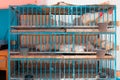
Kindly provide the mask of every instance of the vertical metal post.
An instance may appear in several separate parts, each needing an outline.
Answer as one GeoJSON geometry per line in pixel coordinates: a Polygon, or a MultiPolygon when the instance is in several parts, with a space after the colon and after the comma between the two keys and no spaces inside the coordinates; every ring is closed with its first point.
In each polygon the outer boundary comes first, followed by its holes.
{"type": "Polygon", "coordinates": [[[10,74],[11,76],[10,63],[10,50],[11,52],[10,47],[11,49],[10,44],[11,37],[10,39],[11,34],[10,36],[11,27],[10,29],[11,25],[11,14],[12,16],[11,11],[11,6],[9,6],[9,10],[8,15],[9,15],[8,20],[9,20],[8,33],[8,80],[10,80],[11,79],[10,74]]]}
{"type": "Polygon", "coordinates": [[[76,61],[72,60],[73,70],[73,75],[72,73],[73,79],[74,80],[75,80],[75,62],[76,61]]]}
{"type": "Polygon", "coordinates": [[[114,51],[115,55],[115,61],[114,62],[115,66],[114,70],[115,68],[114,73],[115,80],[116,80],[116,56],[117,52],[116,52],[117,40],[117,35],[116,30],[117,32],[116,23],[117,16],[116,13],[116,4],[114,7],[115,12],[114,10],[115,20],[114,24],[115,30],[114,37],[115,35],[114,44],[115,42],[114,47],[115,51],[114,49],[115,53],[114,51]]]}

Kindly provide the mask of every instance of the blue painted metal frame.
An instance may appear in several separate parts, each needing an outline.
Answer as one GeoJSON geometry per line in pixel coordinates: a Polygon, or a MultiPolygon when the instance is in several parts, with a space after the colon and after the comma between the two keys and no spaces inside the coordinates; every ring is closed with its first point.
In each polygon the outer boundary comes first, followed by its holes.
{"type": "MultiPolygon", "coordinates": [[[[115,52],[115,70],[114,77],[115,75],[115,80],[117,79],[116,72],[116,59],[117,55],[116,57],[117,52],[116,52],[117,40],[117,32],[116,34],[117,28],[115,28],[115,34],[114,32],[115,38],[115,46],[114,44],[115,52]]],[[[116,27],[117,14],[116,11],[116,6],[114,7],[115,9],[114,8],[115,12],[114,11],[115,14],[114,20],[115,19],[114,27],[116,27]]]]}
{"type": "MultiPolygon", "coordinates": [[[[51,35],[55,35],[54,38],[55,39],[52,43],[52,40],[50,40],[52,44],[54,41],[54,46],[56,42],[56,40],[55,36],[58,35],[64,35],[64,38],[66,34],[67,35],[73,35],[72,37],[73,49],[74,47],[75,39],[75,35],[81,34],[84,35],[89,34],[102,35],[114,36],[114,49],[115,49],[114,53],[115,57],[114,62],[113,60],[109,60],[103,61],[105,60],[101,60],[98,62],[102,65],[95,65],[96,67],[96,75],[98,71],[97,70],[101,70],[102,71],[103,66],[108,67],[107,63],[108,65],[109,63],[110,70],[112,70],[112,61],[114,64],[114,79],[116,79],[116,46],[117,42],[116,37],[116,6],[114,6],[114,17],[113,17],[115,20],[113,27],[114,25],[115,32],[15,32],[11,32],[11,30],[15,30],[10,27],[13,26],[19,26],[20,19],[20,15],[25,13],[28,14],[29,12],[29,8],[32,8],[32,15],[35,11],[37,15],[37,12],[39,12],[37,9],[42,9],[40,10],[40,15],[43,11],[42,10],[43,6],[44,8],[49,8],[50,10],[50,14],[49,14],[51,17],[51,10],[53,7],[55,8],[68,9],[68,14],[70,14],[68,20],[69,23],[71,21],[69,20],[73,20],[72,14],[76,14],[72,11],[75,9],[76,9],[75,12],[78,12],[78,8],[79,9],[82,11],[78,14],[79,13],[76,13],[77,15],[86,14],[87,12],[86,8],[90,9],[91,7],[94,8],[95,11],[96,9],[97,8],[101,6],[44,6],[29,5],[25,5],[23,6],[15,6],[14,10],[15,12],[18,11],[18,16],[12,13],[11,11],[14,11],[10,8],[14,6],[10,6],[9,9],[9,22],[10,20],[9,26],[8,41],[9,46],[8,51],[8,79],[10,80],[11,78],[11,61],[23,61],[23,65],[22,63],[23,69],[22,69],[24,73],[24,61],[27,60],[27,71],[28,73],[29,60],[37,61],[36,66],[36,70],[35,75],[37,79],[38,77],[38,62],[41,61],[40,64],[41,68],[40,73],[42,76],[42,63],[47,61],[44,60],[48,60],[51,61],[50,64],[50,68],[52,69],[52,63],[58,63],[57,62],[56,60],[59,60],[59,59],[43,59],[42,58],[43,62],[38,58],[18,58],[12,59],[10,58],[11,44],[11,40],[12,36],[10,35],[33,35],[31,34],[37,35],[42,34],[47,35],[47,34],[51,35]],[[15,18],[15,23],[12,19],[12,17],[15,18]],[[23,10],[24,8],[27,9],[26,12],[23,10]],[[13,24],[11,23],[12,21],[13,23],[13,24]],[[103,64],[106,63],[105,65],[103,64]],[[70,16],[71,14],[71,18],[70,16]],[[70,17],[71,19],[69,19],[70,17]],[[35,7],[35,10],[34,9],[35,7]]],[[[76,71],[75,64],[75,60],[72,60],[72,80],[73,79],[75,80],[76,77],[75,76],[76,71]]],[[[86,60],[78,60],[78,63],[82,62],[82,76],[84,79],[85,74],[84,74],[86,70],[83,68],[85,67],[84,63],[86,63],[86,60]]],[[[49,70],[50,76],[50,80],[52,80],[52,73],[56,73],[55,74],[55,80],[57,76],[56,71],[57,73],[56,64],[55,64],[55,66],[55,71],[49,70]]],[[[89,72],[88,70],[90,66],[88,65],[91,63],[97,63],[97,61],[93,60],[89,61],[88,59],[87,69],[87,74],[89,74],[88,72],[89,72]]],[[[63,73],[64,71],[64,78],[66,78],[66,76],[65,74],[67,70],[66,69],[66,64],[67,60],[64,60],[63,65],[64,63],[64,68],[63,73]]],[[[70,77],[71,65],[70,63],[71,59],[70,61],[68,61],[68,69],[69,79],[70,77]]],[[[94,66],[93,64],[91,69],[90,72],[92,75],[93,78],[94,70],[94,66]]],[[[20,62],[18,62],[18,76],[20,76],[20,62]]],[[[46,72],[47,72],[46,68],[46,64],[44,64],[45,71],[44,74],[46,77],[46,72]]],[[[78,75],[81,75],[80,72],[81,71],[80,68],[78,68],[78,75]]],[[[40,25],[38,26],[38,16],[36,16],[37,21],[37,25],[36,27],[39,27],[40,25]]],[[[61,79],[61,68],[59,68],[60,72],[59,78],[60,77],[61,79]]],[[[29,24],[30,22],[26,25],[28,26],[32,26],[33,25],[29,24]]],[[[60,10],[59,12],[59,22],[60,20],[60,10]]],[[[48,27],[45,25],[48,29],[51,24],[52,23],[50,23],[48,27]]],[[[56,21],[53,27],[55,27],[57,29],[55,26],[56,26],[56,21]]],[[[66,27],[66,26],[64,23],[62,27],[66,27]]],[[[46,18],[45,17],[47,16],[44,16],[44,22],[46,18]]],[[[55,13],[55,20],[56,18],[56,14],[58,13],[55,13]]],[[[81,67],[79,63],[78,66],[78,67],[81,67]]],[[[105,69],[105,74],[107,70],[108,69],[105,69]]],[[[106,12],[106,10],[103,10],[103,12],[106,12]]],[[[81,42],[85,43],[83,38],[83,41],[81,42]]],[[[54,13],[56,11],[54,8],[54,13]]],[[[61,59],[60,62],[60,66],[62,62],[61,63],[61,59]]],[[[64,40],[64,45],[65,43],[65,39],[64,40]]],[[[56,49],[56,46],[53,47],[56,49]]],[[[29,18],[31,17],[27,17],[27,19],[29,18]]],[[[15,63],[14,66],[15,67],[16,67],[15,63]]],[[[100,10],[96,11],[99,12],[99,11],[100,10]]],[[[25,22],[22,23],[25,24],[25,22]]],[[[46,39],[46,37],[43,38],[46,39]]],[[[43,40],[39,41],[42,42],[42,41],[43,40]]],[[[46,43],[45,40],[44,43],[46,43]]],[[[31,70],[32,72],[34,71],[32,70],[31,70]]],[[[78,25],[78,20],[77,23],[78,25]]],[[[88,79],[88,75],[87,76],[88,79]]],[[[33,16],[32,17],[33,19],[33,16]]],[[[66,16],[65,17],[66,19],[66,16]]],[[[104,22],[104,19],[103,20],[104,22]]],[[[110,40],[111,42],[111,39],[110,40]]],[[[33,68],[33,65],[32,66],[33,68]]]]}
{"type": "Polygon", "coordinates": [[[9,22],[8,33],[8,80],[10,80],[11,79],[10,74],[10,47],[11,49],[10,44],[10,39],[11,41],[10,36],[11,32],[10,34],[11,28],[11,23],[10,25],[11,21],[11,10],[9,6],[9,12],[8,13],[9,17],[8,18],[9,22]]]}

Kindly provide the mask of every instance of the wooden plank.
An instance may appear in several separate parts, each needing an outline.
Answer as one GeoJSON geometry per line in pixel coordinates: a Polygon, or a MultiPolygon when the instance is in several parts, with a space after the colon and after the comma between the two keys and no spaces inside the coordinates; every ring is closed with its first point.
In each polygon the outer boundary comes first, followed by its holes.
{"type": "MultiPolygon", "coordinates": [[[[28,52],[28,54],[96,54],[96,52],[89,52],[85,51],[87,52],[28,52]]],[[[21,52],[15,51],[17,52],[12,51],[9,53],[13,54],[17,54],[21,52]]]]}
{"type": "Polygon", "coordinates": [[[24,25],[25,26],[20,25],[22,26],[11,26],[11,28],[19,30],[22,29],[26,30],[24,29],[74,29],[72,28],[77,29],[95,29],[99,27],[97,26],[83,26],[85,25],[79,26],[81,25],[77,26],[73,25],[74,26],[64,26],[66,27],[62,26],[59,26],[55,25],[57,26],[53,26],[51,27],[52,26],[47,26],[47,27],[43,25],[44,26],[37,26],[33,25],[35,26],[32,26],[28,25],[30,26],[24,25]]]}
{"type": "Polygon", "coordinates": [[[10,31],[15,33],[16,32],[65,32],[65,29],[33,29],[35,30],[29,29],[31,30],[12,30],[10,31]]]}
{"type": "MultiPolygon", "coordinates": [[[[21,25],[17,26],[11,26],[11,28],[16,29],[33,29],[31,28],[36,29],[65,29],[66,28],[71,29],[75,28],[74,29],[78,28],[76,29],[98,29],[98,26],[96,25],[92,26],[88,25],[90,26],[82,25],[75,25],[67,26],[67,24],[64,28],[64,26],[56,26],[58,25],[54,26],[55,25],[51,26],[47,26],[46,28],[46,25],[41,25],[43,26],[38,25],[40,26],[32,25],[27,25],[29,26],[25,25],[21,25]]],[[[108,25],[108,28],[112,28],[114,26],[112,25],[108,25]]],[[[118,22],[119,24],[119,21],[118,22]]]]}
{"type": "Polygon", "coordinates": [[[47,58],[50,59],[48,58],[61,59],[113,59],[115,58],[111,55],[105,55],[104,57],[100,58],[95,55],[25,55],[27,56],[19,55],[11,55],[11,58],[18,58],[16,59],[21,58],[43,58],[43,59],[47,58]]]}
{"type": "MultiPolygon", "coordinates": [[[[67,29],[59,29],[61,28],[55,29],[57,28],[49,29],[51,28],[42,29],[38,28],[40,29],[35,28],[31,28],[25,29],[23,31],[22,27],[21,29],[13,30],[10,31],[13,32],[27,32],[25,31],[32,32],[36,32],[40,31],[45,32],[45,31],[52,32],[60,31],[58,32],[66,32],[64,31],[69,32],[101,32],[97,29],[88,29],[90,28],[86,29],[88,28],[82,29],[84,28],[78,29],[80,28],[72,29],[73,28],[69,29],[65,28],[67,29]]],[[[109,29],[106,31],[102,31],[105,32],[115,32],[115,30],[113,29],[109,29]]]]}
{"type": "Polygon", "coordinates": [[[36,25],[32,26],[24,26],[20,25],[22,26],[11,26],[11,28],[18,30],[25,29],[23,30],[27,29],[31,30],[29,29],[97,29],[99,27],[97,26],[83,26],[85,25],[79,26],[73,26],[75,25],[71,26],[64,26],[66,27],[62,26],[57,26],[56,24],[55,28],[53,25],[53,27],[51,26],[47,26],[47,27],[43,25],[44,26],[34,26],[36,25]]]}
{"type": "MultiPolygon", "coordinates": [[[[97,29],[67,29],[66,32],[101,32],[97,29]]],[[[115,30],[113,29],[108,29],[108,30],[104,32],[115,32],[115,30]]]]}

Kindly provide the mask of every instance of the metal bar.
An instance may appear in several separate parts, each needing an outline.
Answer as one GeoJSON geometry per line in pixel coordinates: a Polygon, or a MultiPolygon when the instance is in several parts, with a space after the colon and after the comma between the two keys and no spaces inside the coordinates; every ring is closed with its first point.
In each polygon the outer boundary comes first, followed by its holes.
{"type": "Polygon", "coordinates": [[[62,74],[61,69],[61,60],[59,60],[59,79],[61,79],[61,72],[62,74]]]}
{"type": "MultiPolygon", "coordinates": [[[[38,18],[39,18],[39,24],[40,28],[42,25],[42,17],[43,19],[42,13],[43,13],[42,9],[41,9],[40,14],[38,18]]],[[[41,7],[39,8],[44,8],[45,7],[41,7]]]]}
{"type": "MultiPolygon", "coordinates": [[[[76,5],[76,17],[74,23],[74,25],[78,26],[78,7],[76,5]],[[76,22],[75,23],[75,21],[76,21],[76,22]]],[[[81,22],[80,21],[80,23],[81,23],[81,22]]]]}
{"type": "Polygon", "coordinates": [[[72,77],[73,75],[73,80],[75,80],[75,73],[76,75],[75,70],[75,61],[74,60],[72,61],[73,67],[73,72],[72,77]]]}
{"type": "Polygon", "coordinates": [[[116,23],[117,18],[116,9],[117,9],[115,5],[114,8],[115,11],[114,12],[115,18],[114,16],[115,20],[114,24],[115,28],[115,34],[114,35],[115,37],[114,44],[115,42],[114,47],[115,51],[114,49],[115,57],[115,62],[114,60],[115,67],[115,69],[114,72],[115,70],[114,74],[115,80],[116,78],[116,63],[117,65],[116,60],[117,54],[116,56],[117,52],[116,50],[117,42],[117,35],[116,30],[117,32],[116,23]]]}
{"type": "Polygon", "coordinates": [[[25,74],[24,71],[25,73],[24,68],[24,60],[22,60],[22,71],[23,75],[22,76],[26,75],[25,74]]]}
{"type": "Polygon", "coordinates": [[[42,80],[42,69],[43,71],[42,66],[42,59],[40,62],[40,80],[42,80]]]}
{"type": "MultiPolygon", "coordinates": [[[[95,6],[94,8],[94,22],[96,22],[96,17],[95,10],[95,6]]],[[[96,23],[92,24],[95,25],[95,24],[96,23]]]]}
{"type": "Polygon", "coordinates": [[[68,26],[71,26],[69,25],[70,21],[70,10],[68,6],[68,17],[67,15],[68,19],[68,26]]]}
{"type": "Polygon", "coordinates": [[[80,73],[81,75],[80,70],[80,60],[78,60],[78,78],[80,78],[80,73]]]}
{"type": "Polygon", "coordinates": [[[50,34],[50,43],[49,43],[51,47],[50,48],[50,53],[52,50],[52,43],[53,45],[52,38],[52,34],[50,34]]]}
{"type": "Polygon", "coordinates": [[[68,60],[68,65],[69,63],[68,67],[69,65],[68,72],[68,76],[70,80],[70,72],[71,74],[70,65],[70,60],[68,60]]]}
{"type": "Polygon", "coordinates": [[[44,62],[44,67],[45,65],[44,69],[45,67],[44,72],[44,76],[45,74],[44,79],[47,80],[46,77],[47,79],[46,70],[47,72],[46,68],[47,70],[45,60],[44,62]]]}
{"type": "Polygon", "coordinates": [[[40,50],[41,52],[42,50],[43,45],[41,44],[43,44],[42,41],[42,36],[40,36],[40,44],[41,46],[39,46],[40,50]]]}
{"type": "Polygon", "coordinates": [[[38,26],[38,9],[39,8],[35,7],[36,11],[34,12],[36,12],[35,19],[35,26],[39,27],[38,26]]]}
{"type": "MultiPolygon", "coordinates": [[[[84,14],[86,14],[86,6],[84,6],[84,9],[85,13],[84,14]]],[[[85,15],[84,16],[85,22],[87,20],[85,15]]],[[[85,25],[87,24],[82,24],[85,25]]],[[[82,10],[82,12],[83,12],[83,11],[82,10]]]]}
{"type": "Polygon", "coordinates": [[[75,51],[75,35],[73,33],[72,38],[72,51],[75,51]]]}
{"type": "Polygon", "coordinates": [[[57,11],[55,6],[54,8],[55,18],[54,23],[54,27],[57,27],[58,24],[56,23],[58,22],[56,18],[56,13],[57,11]]]}
{"type": "Polygon", "coordinates": [[[61,40],[61,36],[59,34],[58,36],[58,44],[57,42],[58,46],[58,49],[60,49],[60,45],[62,44],[60,40],[61,40]]]}
{"type": "Polygon", "coordinates": [[[17,65],[18,73],[18,77],[20,77],[20,61],[18,61],[17,63],[18,67],[17,65]]]}
{"type": "Polygon", "coordinates": [[[12,15],[11,11],[11,7],[9,5],[9,12],[8,13],[9,17],[8,18],[9,22],[8,27],[9,25],[8,30],[8,80],[12,79],[11,78],[11,73],[10,75],[11,71],[10,66],[11,68],[10,64],[11,66],[10,60],[11,62],[10,57],[11,45],[10,46],[11,42],[11,37],[9,36],[11,36],[10,32],[11,30],[10,25],[11,27],[11,15],[12,15]]]}
{"type": "Polygon", "coordinates": [[[89,61],[87,59],[86,63],[87,61],[87,78],[90,78],[88,77],[89,73],[89,61]]]}
{"type": "Polygon", "coordinates": [[[16,77],[16,64],[15,66],[16,62],[14,60],[14,77],[16,77]]]}
{"type": "Polygon", "coordinates": [[[90,62],[91,66],[91,70],[90,68],[91,74],[91,78],[94,78],[94,71],[95,73],[94,68],[95,70],[94,66],[95,68],[94,64],[95,66],[94,60],[91,60],[91,64],[90,62]]]}
{"type": "Polygon", "coordinates": [[[63,43],[65,47],[64,49],[64,52],[66,52],[65,48],[66,48],[66,42],[65,44],[66,40],[65,41],[66,37],[64,33],[63,39],[63,43]]]}
{"type": "Polygon", "coordinates": [[[50,60],[50,65],[49,70],[50,76],[50,80],[52,80],[52,69],[51,71],[52,67],[52,60],[50,60]]]}
{"type": "Polygon", "coordinates": [[[54,79],[56,80],[57,79],[56,75],[57,77],[56,73],[57,75],[56,70],[56,62],[58,61],[54,60],[54,65],[55,63],[54,67],[55,65],[54,69],[55,67],[55,72],[54,70],[55,75],[54,79]]]}
{"type": "Polygon", "coordinates": [[[60,10],[60,5],[59,7],[59,13],[58,22],[59,24],[58,25],[60,28],[61,24],[59,23],[61,23],[60,19],[61,21],[60,10]]]}
{"type": "Polygon", "coordinates": [[[27,74],[29,74],[29,62],[30,61],[26,60],[27,68],[26,66],[27,70],[26,68],[27,71],[27,74]]]}
{"type": "Polygon", "coordinates": [[[38,78],[38,61],[36,61],[36,78],[38,78]]]}
{"type": "Polygon", "coordinates": [[[71,52],[71,48],[70,39],[70,35],[68,35],[68,44],[69,52],[71,52]]]}
{"type": "Polygon", "coordinates": [[[30,63],[31,61],[31,74],[34,74],[33,67],[34,63],[35,62],[31,60],[30,63]]]}
{"type": "Polygon", "coordinates": [[[66,69],[65,60],[63,61],[64,65],[64,73],[63,71],[64,75],[64,80],[66,77],[66,69]]]}
{"type": "Polygon", "coordinates": [[[42,36],[44,37],[44,42],[43,40],[44,47],[44,51],[46,51],[46,35],[42,36]]]}
{"type": "MultiPolygon", "coordinates": [[[[65,22],[67,21],[66,18],[66,13],[67,15],[66,10],[64,6],[64,17],[63,15],[65,22]]],[[[64,23],[64,27],[65,26],[68,24],[64,23]]]]}
{"type": "Polygon", "coordinates": [[[56,52],[56,34],[54,34],[54,52],[56,52]]]}
{"type": "Polygon", "coordinates": [[[31,24],[32,22],[31,27],[35,26],[34,23],[34,7],[31,7],[32,11],[32,14],[31,19],[32,17],[31,24]]]}

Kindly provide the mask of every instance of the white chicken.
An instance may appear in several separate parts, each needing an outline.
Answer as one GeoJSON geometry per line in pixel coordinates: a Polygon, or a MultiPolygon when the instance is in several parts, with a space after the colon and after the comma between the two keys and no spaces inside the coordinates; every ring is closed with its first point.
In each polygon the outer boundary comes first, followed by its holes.
{"type": "Polygon", "coordinates": [[[95,13],[88,13],[84,14],[81,16],[83,25],[87,25],[91,23],[91,22],[95,22],[98,17],[102,15],[102,13],[101,12],[97,12],[95,13]]]}

